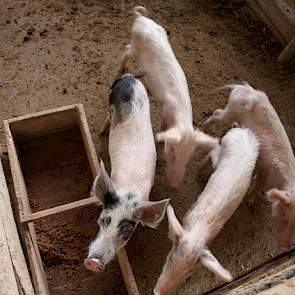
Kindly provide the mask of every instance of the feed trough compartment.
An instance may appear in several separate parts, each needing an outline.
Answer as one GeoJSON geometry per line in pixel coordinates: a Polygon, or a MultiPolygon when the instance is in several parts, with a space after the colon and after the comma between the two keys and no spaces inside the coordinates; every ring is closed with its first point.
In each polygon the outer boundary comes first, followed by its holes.
{"type": "Polygon", "coordinates": [[[106,274],[96,275],[86,270],[83,266],[83,259],[86,255],[90,241],[95,237],[97,215],[97,197],[89,197],[89,193],[92,183],[100,168],[82,104],[77,104],[41,112],[7,120],[4,123],[9,158],[16,198],[17,219],[20,233],[26,253],[26,257],[36,294],[60,294],[69,291],[73,294],[88,293],[87,286],[96,285],[95,294],[101,294],[102,290],[98,286],[107,282],[117,288],[124,281],[129,294],[138,294],[136,283],[124,247],[117,255],[122,274],[123,280],[115,276],[107,278],[106,274]]]}

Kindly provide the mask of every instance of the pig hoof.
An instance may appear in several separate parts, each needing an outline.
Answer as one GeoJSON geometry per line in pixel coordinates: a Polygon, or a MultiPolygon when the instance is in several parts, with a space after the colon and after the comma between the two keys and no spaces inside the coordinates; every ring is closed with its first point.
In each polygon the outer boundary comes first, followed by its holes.
{"type": "Polygon", "coordinates": [[[89,270],[96,272],[102,272],[104,269],[105,268],[103,264],[97,259],[93,258],[88,258],[90,259],[85,259],[84,262],[84,266],[89,270]]]}

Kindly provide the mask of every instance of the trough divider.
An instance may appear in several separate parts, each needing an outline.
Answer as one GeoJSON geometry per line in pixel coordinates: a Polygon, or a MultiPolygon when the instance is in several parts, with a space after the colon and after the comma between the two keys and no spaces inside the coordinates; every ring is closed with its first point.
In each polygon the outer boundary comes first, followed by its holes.
{"type": "Polygon", "coordinates": [[[43,210],[25,215],[21,216],[21,220],[20,218],[21,223],[29,223],[46,217],[60,213],[78,208],[82,208],[87,207],[93,205],[100,205],[99,201],[98,201],[97,197],[90,197],[76,201],[62,205],[43,210]]]}

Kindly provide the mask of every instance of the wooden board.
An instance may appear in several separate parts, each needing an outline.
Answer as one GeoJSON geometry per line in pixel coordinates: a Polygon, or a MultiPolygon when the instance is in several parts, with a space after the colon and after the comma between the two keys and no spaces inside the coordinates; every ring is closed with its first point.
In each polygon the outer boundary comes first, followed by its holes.
{"type": "Polygon", "coordinates": [[[286,46],[295,35],[295,14],[292,9],[285,0],[276,0],[272,1],[264,0],[247,0],[248,5],[252,8],[260,19],[267,24],[282,44],[282,45],[286,46]]]}
{"type": "Polygon", "coordinates": [[[259,295],[288,295],[295,294],[295,277],[289,279],[284,281],[284,282],[267,290],[260,292],[259,295]]]}
{"type": "Polygon", "coordinates": [[[15,295],[19,294],[17,284],[11,259],[4,229],[2,219],[0,216],[0,294],[3,295],[15,295]]]}
{"type": "Polygon", "coordinates": [[[232,283],[223,285],[225,287],[219,287],[205,294],[220,295],[239,295],[256,294],[284,282],[288,279],[295,276],[295,248],[289,253],[284,253],[264,263],[260,266],[239,278],[235,279],[232,283]]]}
{"type": "MultiPolygon", "coordinates": [[[[18,234],[17,227],[14,218],[7,186],[1,160],[0,161],[0,221],[3,226],[3,230],[7,243],[9,255],[7,255],[7,259],[10,258],[10,260],[16,281],[21,294],[34,294],[34,292],[31,280],[27,266],[18,234]]],[[[10,265],[8,262],[4,264],[2,262],[1,265],[4,265],[8,274],[9,272],[10,265]]],[[[0,274],[4,274],[2,270],[0,274]]],[[[6,294],[9,294],[8,289],[6,294]]],[[[1,238],[3,241],[2,233],[1,238]]],[[[0,283],[1,287],[3,285],[0,283]]]]}

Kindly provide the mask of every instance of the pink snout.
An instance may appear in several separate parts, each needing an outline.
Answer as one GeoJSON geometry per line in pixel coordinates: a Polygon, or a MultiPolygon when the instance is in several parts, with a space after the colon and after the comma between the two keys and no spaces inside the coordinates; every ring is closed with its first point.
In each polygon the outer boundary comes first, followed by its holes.
{"type": "Polygon", "coordinates": [[[155,289],[154,290],[154,295],[164,295],[164,293],[162,293],[159,291],[155,289]]]}
{"type": "Polygon", "coordinates": [[[88,258],[84,260],[84,265],[87,269],[92,271],[95,272],[100,272],[104,271],[105,267],[104,264],[97,259],[95,258],[88,258]]]}

